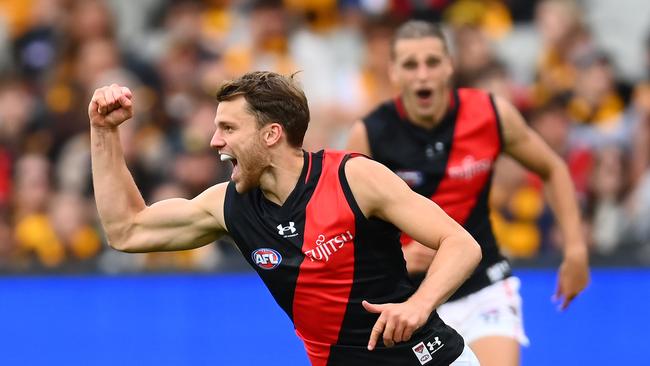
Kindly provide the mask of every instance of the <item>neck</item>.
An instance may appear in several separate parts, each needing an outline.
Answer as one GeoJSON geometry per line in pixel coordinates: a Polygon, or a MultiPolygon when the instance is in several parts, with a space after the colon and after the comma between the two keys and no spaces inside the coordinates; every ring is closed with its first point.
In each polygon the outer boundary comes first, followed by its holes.
{"type": "Polygon", "coordinates": [[[448,110],[450,103],[450,96],[451,94],[449,89],[445,88],[440,93],[435,93],[433,103],[432,113],[428,115],[423,115],[416,113],[417,109],[415,105],[416,101],[410,101],[405,98],[402,98],[405,110],[409,120],[414,124],[428,129],[436,127],[441,122],[448,110]]]}
{"type": "Polygon", "coordinates": [[[260,188],[266,198],[270,201],[279,205],[283,204],[296,186],[300,177],[304,163],[303,150],[294,148],[288,148],[281,151],[271,151],[270,163],[265,169],[260,178],[260,188]]]}

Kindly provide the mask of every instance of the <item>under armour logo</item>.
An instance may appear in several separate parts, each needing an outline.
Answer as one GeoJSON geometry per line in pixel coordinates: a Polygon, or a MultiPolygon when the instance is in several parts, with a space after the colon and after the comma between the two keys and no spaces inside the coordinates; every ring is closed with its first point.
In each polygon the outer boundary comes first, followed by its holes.
{"type": "Polygon", "coordinates": [[[426,344],[428,348],[431,353],[434,353],[444,346],[444,344],[440,341],[438,336],[436,336],[433,342],[429,342],[426,344]]]}
{"type": "Polygon", "coordinates": [[[288,226],[284,226],[281,224],[277,225],[278,233],[278,234],[283,236],[286,237],[293,236],[295,236],[290,234],[296,234],[295,223],[292,221],[290,221],[288,226]],[[288,231],[290,235],[285,235],[288,231]]]}

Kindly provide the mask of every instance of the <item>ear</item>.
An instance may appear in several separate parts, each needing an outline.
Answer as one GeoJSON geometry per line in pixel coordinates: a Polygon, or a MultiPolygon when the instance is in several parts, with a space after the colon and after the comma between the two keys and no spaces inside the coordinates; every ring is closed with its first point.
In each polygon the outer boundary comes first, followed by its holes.
{"type": "Polygon", "coordinates": [[[271,146],[277,144],[280,140],[283,134],[283,127],[278,123],[270,123],[264,127],[264,131],[262,133],[262,137],[266,145],[270,147],[271,146]]]}

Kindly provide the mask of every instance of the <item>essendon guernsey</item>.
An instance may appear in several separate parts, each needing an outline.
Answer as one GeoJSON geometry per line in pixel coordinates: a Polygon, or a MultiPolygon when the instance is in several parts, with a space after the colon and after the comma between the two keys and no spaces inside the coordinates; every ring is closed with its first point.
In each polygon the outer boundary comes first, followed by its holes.
{"type": "Polygon", "coordinates": [[[303,170],[296,186],[282,206],[278,206],[265,198],[259,188],[243,194],[237,193],[232,182],[228,187],[225,203],[225,219],[227,228],[243,255],[260,276],[277,302],[294,323],[296,333],[303,341],[312,364],[316,366],[357,365],[447,365],[459,356],[463,348],[463,340],[455,331],[444,324],[434,311],[425,326],[416,332],[410,341],[388,348],[380,344],[372,352],[366,349],[372,328],[379,315],[367,312],[360,304],[364,299],[372,303],[403,302],[413,294],[414,288],[407,275],[399,241],[399,233],[395,227],[381,220],[365,218],[354,199],[344,174],[345,163],[352,155],[331,151],[323,151],[316,153],[305,153],[303,170]]]}
{"type": "MultiPolygon", "coordinates": [[[[447,114],[434,129],[426,129],[409,122],[400,98],[386,102],[373,111],[363,120],[367,131],[372,157],[392,170],[409,184],[413,190],[433,200],[450,216],[462,225],[475,238],[482,248],[482,260],[472,275],[456,292],[451,299],[456,299],[477,291],[494,282],[510,276],[510,266],[498,250],[489,219],[488,200],[494,163],[502,148],[502,133],[493,98],[484,92],[472,89],[457,89],[452,94],[447,114]]],[[[403,237],[402,242],[407,243],[410,239],[403,237]]]]}

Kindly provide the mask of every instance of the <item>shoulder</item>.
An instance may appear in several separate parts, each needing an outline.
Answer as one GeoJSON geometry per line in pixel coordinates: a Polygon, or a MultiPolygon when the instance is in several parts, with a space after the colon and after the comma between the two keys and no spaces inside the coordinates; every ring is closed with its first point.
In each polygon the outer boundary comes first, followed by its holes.
{"type": "Polygon", "coordinates": [[[528,129],[526,122],[521,114],[514,105],[504,98],[496,96],[494,98],[494,106],[499,118],[498,118],[503,136],[504,145],[508,145],[520,140],[525,137],[526,137],[528,129]]]}
{"type": "Polygon", "coordinates": [[[223,215],[224,204],[229,186],[229,182],[224,182],[215,185],[207,189],[192,200],[205,210],[217,217],[222,217],[223,215]]]}
{"type": "Polygon", "coordinates": [[[344,174],[356,201],[366,217],[373,216],[377,208],[381,207],[397,193],[407,188],[406,183],[396,175],[389,169],[382,164],[367,157],[360,155],[356,155],[346,161],[344,169],[344,174]]]}

